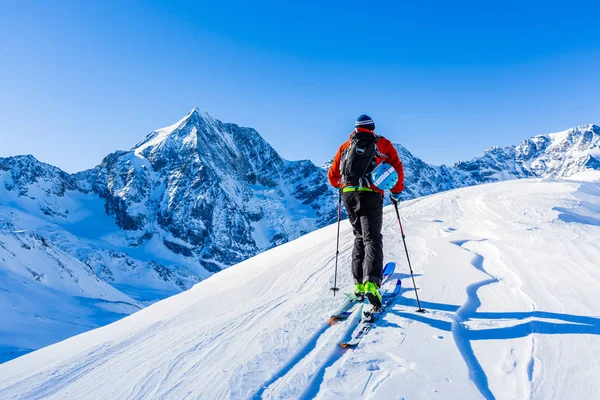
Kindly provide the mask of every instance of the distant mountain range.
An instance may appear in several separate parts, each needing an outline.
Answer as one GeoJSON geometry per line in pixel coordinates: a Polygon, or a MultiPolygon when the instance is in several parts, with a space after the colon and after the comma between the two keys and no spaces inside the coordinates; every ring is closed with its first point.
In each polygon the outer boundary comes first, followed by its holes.
{"type": "MultiPolygon", "coordinates": [[[[212,274],[268,249],[335,222],[338,193],[327,184],[326,169],[307,161],[286,161],[253,129],[222,122],[196,108],[174,125],[154,131],[129,151],[118,151],[109,155],[93,169],[71,175],[27,155],[0,159],[0,301],[12,310],[9,319],[24,329],[44,323],[50,333],[38,340],[0,332],[0,361],[119,318],[157,300],[184,290],[212,274]],[[52,309],[42,305],[60,298],[71,311],[56,319],[52,309]]],[[[399,144],[395,145],[404,164],[406,177],[404,198],[409,199],[450,189],[509,179],[532,178],[566,178],[588,170],[600,170],[600,126],[584,125],[555,134],[535,136],[515,146],[488,149],[483,156],[449,166],[432,166],[420,160],[399,144]]]]}
{"type": "Polygon", "coordinates": [[[526,140],[515,146],[489,148],[482,156],[466,161],[458,162],[452,166],[431,166],[416,157],[400,144],[395,144],[405,168],[406,180],[405,198],[412,198],[457,188],[512,179],[535,178],[568,178],[588,170],[600,170],[600,127],[596,125],[583,125],[562,132],[545,135],[538,135],[526,140]]]}

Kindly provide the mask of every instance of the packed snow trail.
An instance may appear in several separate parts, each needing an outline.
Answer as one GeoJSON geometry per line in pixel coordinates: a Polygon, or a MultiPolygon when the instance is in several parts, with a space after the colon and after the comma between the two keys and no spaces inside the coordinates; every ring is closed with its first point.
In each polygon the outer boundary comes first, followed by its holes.
{"type": "MultiPolygon", "coordinates": [[[[219,273],[186,292],[160,302],[119,321],[0,365],[0,398],[54,399],[71,398],[101,399],[184,398],[219,399],[296,399],[300,398],[337,399],[435,399],[595,399],[600,389],[600,288],[600,184],[589,182],[522,180],[459,189],[403,203],[400,209],[420,299],[428,314],[418,313],[394,209],[389,207],[384,210],[384,259],[398,262],[395,277],[406,283],[394,303],[355,349],[343,350],[337,344],[354,326],[356,318],[325,328],[333,307],[331,300],[336,228],[335,224],[276,248],[219,273]]],[[[351,289],[350,258],[353,234],[347,221],[342,222],[339,287],[343,290],[351,289]]]]}

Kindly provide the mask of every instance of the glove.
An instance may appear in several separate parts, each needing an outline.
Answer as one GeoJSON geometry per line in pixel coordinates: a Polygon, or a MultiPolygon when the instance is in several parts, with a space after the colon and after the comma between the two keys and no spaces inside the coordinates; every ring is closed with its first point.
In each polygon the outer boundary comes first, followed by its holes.
{"type": "Polygon", "coordinates": [[[397,204],[400,202],[400,193],[390,193],[390,199],[392,203],[397,204]]]}

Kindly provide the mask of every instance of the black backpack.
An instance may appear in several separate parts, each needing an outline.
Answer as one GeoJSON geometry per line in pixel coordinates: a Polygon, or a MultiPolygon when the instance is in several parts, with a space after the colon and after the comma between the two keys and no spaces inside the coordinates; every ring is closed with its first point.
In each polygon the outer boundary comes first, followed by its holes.
{"type": "Polygon", "coordinates": [[[340,168],[343,183],[347,186],[354,186],[361,187],[370,185],[368,176],[377,164],[376,160],[376,156],[381,157],[377,145],[379,137],[370,132],[356,132],[351,136],[350,145],[343,153],[340,168]]]}

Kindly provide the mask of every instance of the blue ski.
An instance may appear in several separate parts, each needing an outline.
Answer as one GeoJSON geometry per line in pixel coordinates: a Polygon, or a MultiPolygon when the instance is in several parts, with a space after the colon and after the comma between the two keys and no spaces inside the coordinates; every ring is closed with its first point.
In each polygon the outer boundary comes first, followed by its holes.
{"type": "MultiPolygon", "coordinates": [[[[330,318],[329,325],[333,325],[337,321],[346,320],[354,311],[355,305],[362,303],[364,299],[363,297],[358,297],[353,293],[347,293],[346,298],[340,307],[336,312],[332,314],[330,318]]],[[[395,262],[388,262],[384,267],[383,271],[382,286],[395,271],[395,262]]]]}
{"type": "Polygon", "coordinates": [[[346,342],[340,342],[340,346],[344,348],[352,348],[357,346],[365,335],[369,332],[380,316],[384,313],[386,309],[393,301],[396,295],[400,292],[401,284],[401,280],[398,279],[393,290],[382,293],[382,306],[377,312],[368,311],[364,312],[364,315],[354,331],[350,340],[346,342]]]}

